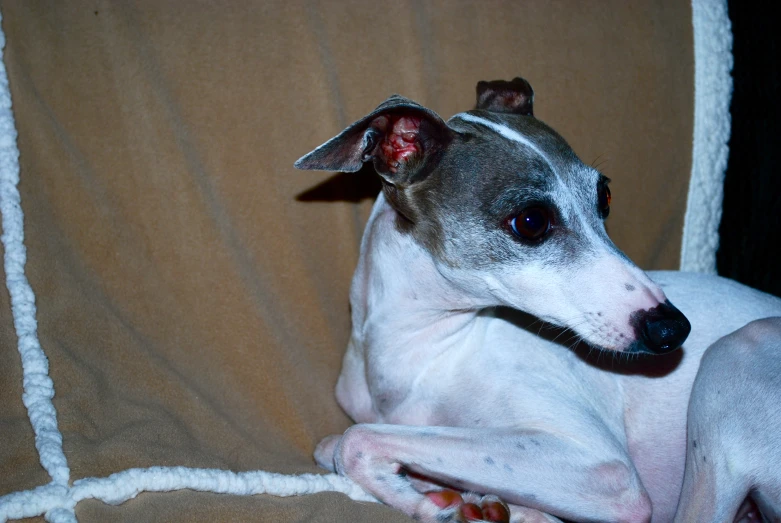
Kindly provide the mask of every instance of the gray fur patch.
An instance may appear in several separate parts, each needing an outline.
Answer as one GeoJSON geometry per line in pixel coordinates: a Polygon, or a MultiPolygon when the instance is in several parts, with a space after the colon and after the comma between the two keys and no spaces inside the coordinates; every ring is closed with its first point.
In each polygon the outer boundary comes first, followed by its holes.
{"type": "Polygon", "coordinates": [[[551,270],[579,265],[588,261],[589,254],[609,243],[597,207],[597,184],[603,179],[597,171],[584,165],[560,136],[542,122],[530,116],[473,111],[466,113],[508,129],[525,139],[522,143],[503,138],[492,129],[467,120],[463,115],[453,117],[448,123],[455,132],[452,140],[425,177],[405,186],[386,190],[389,200],[408,220],[407,231],[425,248],[448,266],[467,270],[489,270],[494,267],[543,261],[551,270]],[[549,234],[539,243],[528,243],[514,235],[508,226],[508,220],[529,206],[541,206],[549,210],[554,222],[549,234]]]}

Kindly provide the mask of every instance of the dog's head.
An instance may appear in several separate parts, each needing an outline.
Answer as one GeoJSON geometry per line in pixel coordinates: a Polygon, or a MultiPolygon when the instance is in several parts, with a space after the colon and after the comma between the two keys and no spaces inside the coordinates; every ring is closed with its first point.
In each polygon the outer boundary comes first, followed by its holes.
{"type": "Polygon", "coordinates": [[[606,176],[581,162],[562,137],[533,116],[533,90],[524,79],[510,81],[480,82],[477,86],[477,109],[455,115],[447,123],[432,111],[402,97],[394,95],[368,115],[296,162],[296,168],[355,172],[370,160],[383,181],[384,194],[397,213],[397,227],[430,252],[441,274],[477,307],[504,305],[524,311],[556,325],[570,328],[591,345],[613,351],[665,353],[678,348],[689,334],[689,322],[667,299],[661,290],[611,242],[602,223],[609,213],[611,196],[606,176]]]}

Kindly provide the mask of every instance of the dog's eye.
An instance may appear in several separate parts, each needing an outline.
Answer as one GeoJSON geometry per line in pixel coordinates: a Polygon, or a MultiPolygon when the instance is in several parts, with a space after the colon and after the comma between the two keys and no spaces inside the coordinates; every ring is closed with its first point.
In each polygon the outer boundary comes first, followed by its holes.
{"type": "Polygon", "coordinates": [[[604,219],[609,215],[611,199],[612,199],[610,189],[606,183],[603,183],[598,186],[598,206],[601,217],[604,219]]]}
{"type": "Polygon", "coordinates": [[[546,208],[538,206],[534,206],[525,209],[515,216],[508,220],[508,224],[513,233],[520,238],[526,240],[535,241],[539,240],[550,230],[551,224],[551,217],[550,212],[546,208]]]}

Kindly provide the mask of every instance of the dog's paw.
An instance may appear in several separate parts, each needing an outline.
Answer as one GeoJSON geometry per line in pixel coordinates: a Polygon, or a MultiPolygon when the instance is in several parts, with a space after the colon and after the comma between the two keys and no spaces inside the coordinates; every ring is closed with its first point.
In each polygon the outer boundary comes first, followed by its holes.
{"type": "Polygon", "coordinates": [[[317,464],[321,467],[332,472],[335,472],[334,454],[336,446],[342,436],[340,435],[332,435],[324,438],[317,446],[314,452],[314,458],[317,464]]]}
{"type": "MultiPolygon", "coordinates": [[[[451,490],[443,490],[425,494],[425,499],[421,505],[419,515],[433,516],[432,521],[443,522],[480,522],[509,523],[510,517],[510,508],[497,497],[490,495],[482,496],[471,493],[461,494],[451,490]]],[[[428,520],[430,518],[420,517],[420,519],[428,520]]]]}

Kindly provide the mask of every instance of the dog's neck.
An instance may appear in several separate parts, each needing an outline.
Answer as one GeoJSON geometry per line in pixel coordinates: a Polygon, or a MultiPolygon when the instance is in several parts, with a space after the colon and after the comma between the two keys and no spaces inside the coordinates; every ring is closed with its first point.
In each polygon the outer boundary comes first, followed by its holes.
{"type": "Polygon", "coordinates": [[[400,230],[396,222],[400,218],[381,193],[374,206],[362,241],[360,258],[353,280],[351,291],[353,342],[367,346],[391,342],[398,347],[416,347],[425,345],[430,354],[440,352],[465,337],[454,335],[470,328],[479,311],[479,307],[468,299],[468,295],[454,287],[439,271],[433,255],[415,241],[409,233],[400,230]]]}

